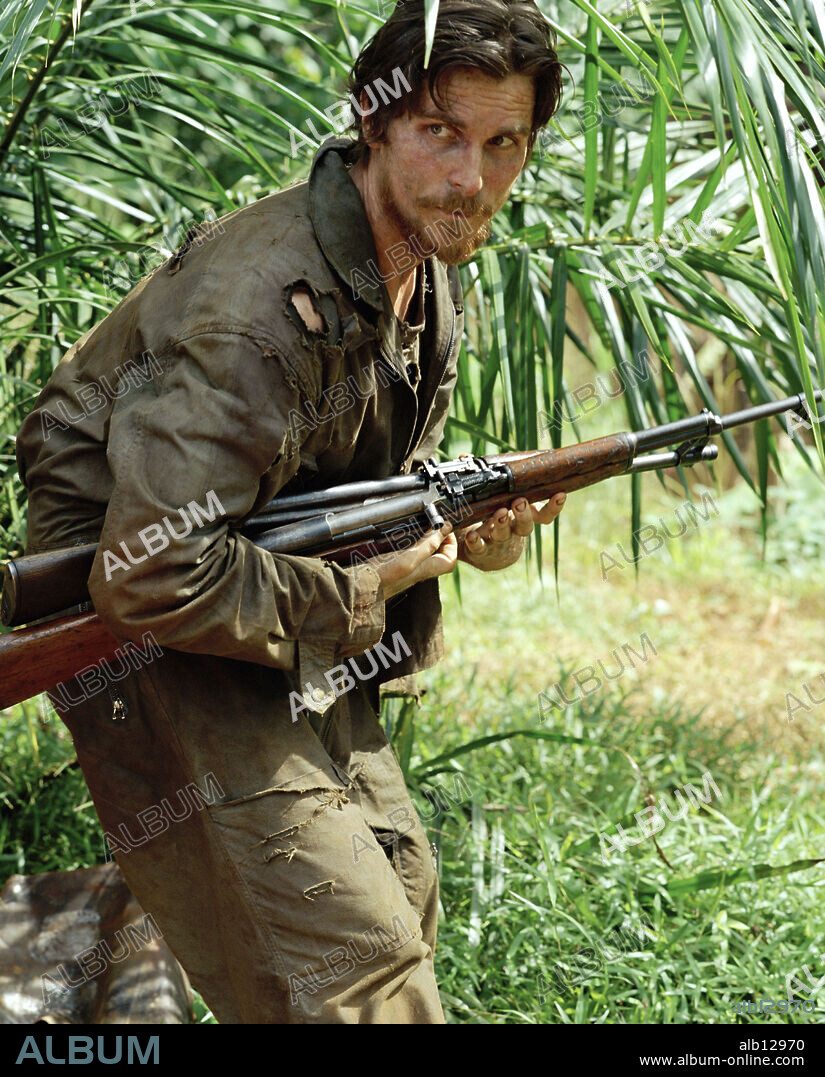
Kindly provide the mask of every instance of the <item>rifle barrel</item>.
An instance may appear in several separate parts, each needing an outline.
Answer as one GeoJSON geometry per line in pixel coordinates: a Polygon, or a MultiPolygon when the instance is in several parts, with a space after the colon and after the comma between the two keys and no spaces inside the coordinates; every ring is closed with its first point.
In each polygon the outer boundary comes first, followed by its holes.
{"type": "MultiPolygon", "coordinates": [[[[687,439],[717,435],[736,426],[781,414],[788,411],[799,411],[806,405],[805,393],[752,407],[722,417],[706,409],[701,414],[649,429],[633,432],[632,437],[636,439],[637,452],[663,448],[687,439]]],[[[823,391],[815,390],[813,396],[818,403],[823,399],[823,391]]]]}
{"type": "MultiPolygon", "coordinates": [[[[804,393],[795,396],[746,409],[721,417],[724,429],[728,429],[752,421],[781,414],[787,411],[800,411],[806,406],[806,397],[804,393]]],[[[814,389],[814,399],[819,403],[823,398],[823,391],[814,389]]]]}

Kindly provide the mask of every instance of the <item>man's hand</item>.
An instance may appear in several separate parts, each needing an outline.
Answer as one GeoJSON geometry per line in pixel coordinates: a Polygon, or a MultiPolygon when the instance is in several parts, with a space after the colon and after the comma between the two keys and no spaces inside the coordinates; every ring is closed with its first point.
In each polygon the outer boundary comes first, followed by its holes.
{"type": "Polygon", "coordinates": [[[559,492],[540,509],[537,504],[531,505],[522,497],[513,502],[509,510],[503,508],[498,510],[484,522],[467,531],[459,546],[458,558],[484,571],[491,571],[506,568],[518,561],[524,549],[527,539],[534,529],[535,524],[549,524],[560,514],[567,495],[559,492]]]}
{"type": "Polygon", "coordinates": [[[424,579],[434,578],[454,571],[457,563],[458,543],[450,525],[446,523],[439,531],[432,531],[406,550],[384,554],[370,559],[364,563],[376,570],[381,577],[385,601],[424,579]]]}

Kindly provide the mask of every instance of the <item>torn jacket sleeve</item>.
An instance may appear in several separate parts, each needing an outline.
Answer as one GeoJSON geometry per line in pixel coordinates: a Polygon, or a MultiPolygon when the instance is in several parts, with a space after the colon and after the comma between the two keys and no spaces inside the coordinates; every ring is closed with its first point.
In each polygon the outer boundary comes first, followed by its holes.
{"type": "MultiPolygon", "coordinates": [[[[268,553],[233,530],[251,510],[266,472],[279,488],[298,470],[297,447],[290,443],[289,415],[300,407],[298,392],[284,375],[281,360],[257,341],[239,333],[202,333],[175,345],[158,380],[137,385],[114,403],[107,454],[114,485],[89,582],[89,591],[100,618],[117,638],[139,638],[150,631],[157,643],[177,650],[211,654],[297,671],[303,684],[324,685],[323,676],[342,654],[358,654],[380,640],[384,627],[384,597],[379,574],[367,564],[345,569],[318,559],[268,553]]],[[[315,710],[324,711],[335,697],[316,693],[306,701],[315,710]]]]}

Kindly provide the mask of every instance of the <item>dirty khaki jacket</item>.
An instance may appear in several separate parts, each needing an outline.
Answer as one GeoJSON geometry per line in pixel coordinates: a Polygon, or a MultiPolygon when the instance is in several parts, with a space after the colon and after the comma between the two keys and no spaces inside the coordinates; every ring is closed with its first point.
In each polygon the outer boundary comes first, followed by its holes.
{"type": "MultiPolygon", "coordinates": [[[[237,533],[237,528],[276,495],[405,472],[434,452],[443,434],[463,330],[463,303],[458,273],[429,258],[425,329],[421,342],[422,402],[410,383],[400,347],[399,325],[383,283],[375,277],[376,252],[361,198],[347,171],[349,141],[332,139],[318,150],[309,179],[225,216],[157,268],[66,353],[16,438],[18,471],[29,492],[28,553],[89,541],[100,542],[88,586],[96,611],[115,637],[140,641],[149,633],[162,649],[228,658],[236,681],[238,714],[250,713],[277,689],[299,683],[307,706],[322,714],[335,699],[323,676],[343,656],[357,655],[400,630],[412,653],[380,674],[384,680],[407,675],[437,662],[442,648],[437,580],[425,581],[385,605],[379,575],[366,564],[344,569],[318,559],[267,553],[237,533]],[[307,330],[288,301],[294,288],[309,290],[325,324],[323,333],[307,330]],[[247,662],[290,673],[288,681],[247,677],[247,662]],[[201,512],[183,511],[195,501],[201,512]]],[[[167,684],[165,706],[187,707],[184,684],[167,684]]],[[[200,663],[197,688],[208,694],[200,663]]]]}

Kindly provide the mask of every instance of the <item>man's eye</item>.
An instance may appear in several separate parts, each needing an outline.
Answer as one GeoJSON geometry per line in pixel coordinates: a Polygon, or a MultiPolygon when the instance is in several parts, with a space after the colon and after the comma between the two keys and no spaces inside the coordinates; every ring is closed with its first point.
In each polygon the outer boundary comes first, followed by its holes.
{"type": "Polygon", "coordinates": [[[436,137],[441,137],[447,134],[447,129],[445,125],[441,124],[430,124],[428,130],[436,137]]]}

